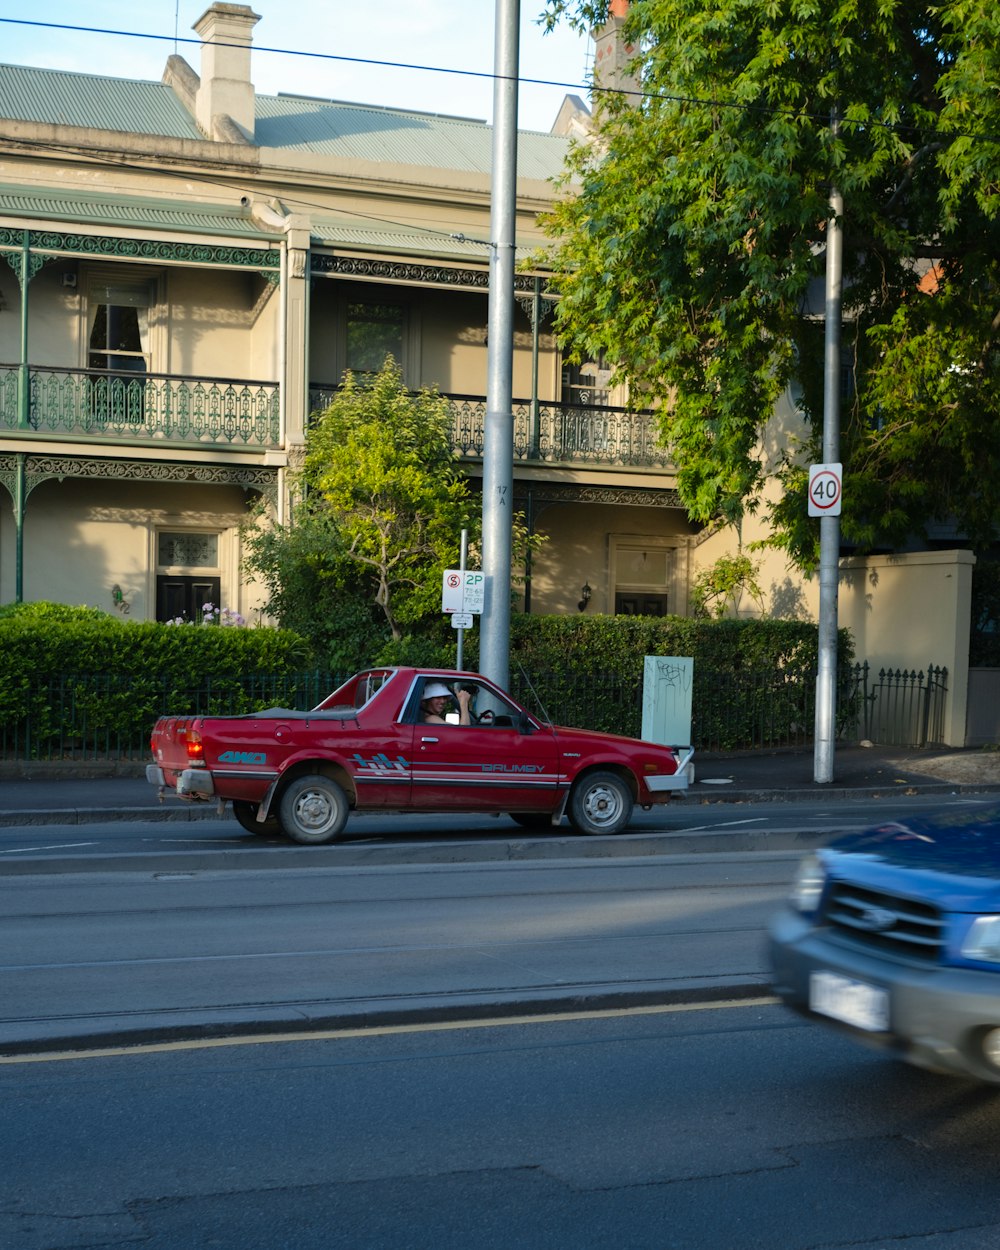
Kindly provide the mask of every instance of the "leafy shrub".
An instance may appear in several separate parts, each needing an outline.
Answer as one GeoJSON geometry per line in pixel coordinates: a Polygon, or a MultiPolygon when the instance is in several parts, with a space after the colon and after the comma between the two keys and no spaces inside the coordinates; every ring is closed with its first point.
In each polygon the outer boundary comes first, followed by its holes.
{"type": "Polygon", "coordinates": [[[244,691],[261,675],[290,674],[307,667],[313,658],[300,636],[280,630],[180,628],[153,623],[127,622],[92,609],[74,609],[55,604],[24,604],[0,613],[0,653],[5,658],[0,675],[0,720],[10,741],[31,741],[34,754],[42,750],[46,742],[79,737],[133,738],[147,734],[157,716],[167,709],[180,715],[194,710],[200,699],[204,710],[251,710],[244,691]]]}

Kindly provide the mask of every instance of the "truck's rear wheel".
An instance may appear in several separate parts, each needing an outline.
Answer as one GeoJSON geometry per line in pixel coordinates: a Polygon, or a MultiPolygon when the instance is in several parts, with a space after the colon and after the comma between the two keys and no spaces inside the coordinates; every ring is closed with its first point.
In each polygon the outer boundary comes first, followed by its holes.
{"type": "Polygon", "coordinates": [[[232,803],[233,813],[239,824],[250,833],[261,836],[280,836],[283,831],[277,817],[270,815],[263,821],[257,820],[256,815],[259,805],[250,801],[234,799],[232,803]]]}
{"type": "Polygon", "coordinates": [[[283,832],[294,841],[307,845],[317,845],[334,841],[344,829],[349,815],[350,807],[346,794],[339,784],[329,777],[317,774],[304,776],[292,781],[282,795],[279,810],[279,819],[283,832]]]}

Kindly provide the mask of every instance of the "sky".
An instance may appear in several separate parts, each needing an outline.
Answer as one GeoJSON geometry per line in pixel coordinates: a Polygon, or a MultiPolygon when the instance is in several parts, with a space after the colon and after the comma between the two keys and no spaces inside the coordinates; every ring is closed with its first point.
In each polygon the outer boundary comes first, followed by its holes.
{"type": "MultiPolygon", "coordinates": [[[[492,120],[494,0],[278,0],[253,0],[251,6],[261,17],[253,32],[252,79],[260,94],[292,93],[492,120]],[[408,69],[338,60],[334,56],[433,68],[408,69]]],[[[210,6],[210,0],[89,0],[85,5],[76,0],[0,0],[0,62],[159,82],[168,56],[177,51],[198,72],[201,58],[192,26],[210,6]],[[53,29],[29,22],[128,33],[112,34],[53,29]]],[[[547,36],[536,22],[545,0],[521,0],[519,126],[523,129],[549,131],[565,95],[572,92],[587,100],[586,79],[592,59],[593,40],[563,28],[547,36]]]]}

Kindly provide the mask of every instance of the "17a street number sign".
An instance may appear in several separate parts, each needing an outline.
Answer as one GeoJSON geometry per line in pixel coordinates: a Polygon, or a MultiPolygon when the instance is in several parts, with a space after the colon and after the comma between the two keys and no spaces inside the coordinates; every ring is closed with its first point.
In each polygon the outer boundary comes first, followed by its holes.
{"type": "Polygon", "coordinates": [[[808,496],[808,516],[839,516],[841,512],[842,488],[842,464],[838,463],[812,464],[809,471],[808,496]]]}

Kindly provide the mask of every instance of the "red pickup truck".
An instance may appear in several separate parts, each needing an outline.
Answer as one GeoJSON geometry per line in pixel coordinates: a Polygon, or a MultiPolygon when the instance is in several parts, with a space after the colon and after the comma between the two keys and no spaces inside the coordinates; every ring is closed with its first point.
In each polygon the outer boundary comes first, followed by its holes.
{"type": "Polygon", "coordinates": [[[352,810],[506,813],[525,828],[557,826],[565,813],[580,834],[618,833],[628,825],[635,804],[647,809],[687,789],[694,751],[585,730],[560,728],[534,717],[491,681],[475,673],[385,666],[357,673],[310,712],[276,708],[241,716],[160,717],[150,740],[154,761],[147,769],[147,779],[161,791],[191,802],[231,802],[238,822],[252,833],[283,834],[304,845],[331,842],[341,835],[352,810]]]}

